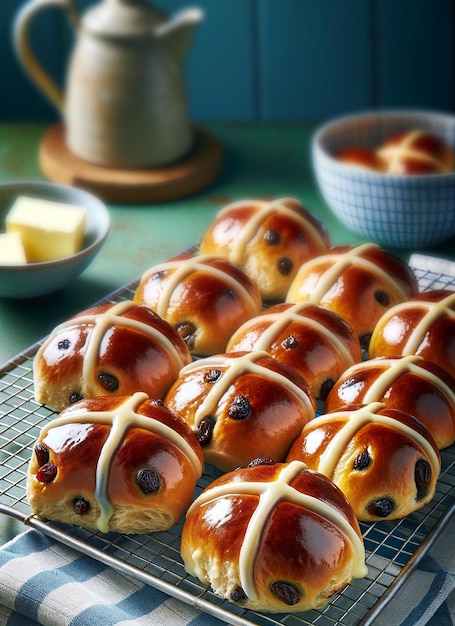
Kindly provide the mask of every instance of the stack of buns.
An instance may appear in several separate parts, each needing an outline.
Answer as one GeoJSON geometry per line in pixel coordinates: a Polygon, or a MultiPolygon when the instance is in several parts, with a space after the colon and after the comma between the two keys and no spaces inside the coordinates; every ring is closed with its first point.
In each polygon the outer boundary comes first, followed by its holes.
{"type": "Polygon", "coordinates": [[[332,247],[324,227],[296,198],[274,200],[245,200],[226,205],[208,226],[198,249],[149,268],[140,278],[132,300],[94,307],[57,326],[38,350],[34,363],[35,398],[61,414],[43,428],[36,444],[27,479],[29,501],[35,514],[103,531],[152,532],[172,526],[184,515],[181,556],[188,571],[233,603],[259,611],[301,611],[322,606],[353,577],[365,575],[365,558],[358,522],[401,518],[429,503],[434,495],[441,466],[440,450],[455,442],[454,291],[420,293],[416,277],[407,263],[374,243],[332,247]],[[194,501],[195,487],[205,464],[213,465],[220,477],[194,501]],[[295,528],[305,529],[300,541],[295,538],[295,528]]]}

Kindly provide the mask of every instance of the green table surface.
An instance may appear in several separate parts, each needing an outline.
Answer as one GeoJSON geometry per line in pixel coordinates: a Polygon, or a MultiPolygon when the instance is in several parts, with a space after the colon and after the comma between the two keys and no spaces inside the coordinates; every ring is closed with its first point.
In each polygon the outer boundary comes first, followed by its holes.
{"type": "MultiPolygon", "coordinates": [[[[73,284],[51,295],[30,300],[14,300],[0,299],[0,366],[49,333],[55,325],[140,276],[143,271],[196,243],[217,213],[225,204],[238,199],[295,196],[326,225],[334,245],[359,243],[365,240],[349,231],[332,215],[316,187],[310,160],[310,145],[314,127],[303,124],[217,124],[204,125],[220,142],[224,151],[223,167],[220,175],[212,184],[197,194],[172,202],[142,205],[108,204],[112,223],[107,241],[93,262],[73,284]]],[[[43,124],[19,124],[0,124],[0,181],[24,179],[44,179],[39,167],[38,152],[41,140],[48,127],[43,124]]],[[[395,252],[407,260],[411,252],[418,252],[455,260],[454,240],[436,248],[416,251],[400,250],[395,252]]]]}

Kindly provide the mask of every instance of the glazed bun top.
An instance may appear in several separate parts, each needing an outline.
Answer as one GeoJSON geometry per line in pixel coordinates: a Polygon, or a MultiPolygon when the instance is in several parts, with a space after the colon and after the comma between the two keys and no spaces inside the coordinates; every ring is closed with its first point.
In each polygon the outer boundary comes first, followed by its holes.
{"type": "Polygon", "coordinates": [[[455,442],[455,379],[444,370],[434,363],[416,355],[411,355],[404,357],[383,357],[371,358],[348,368],[338,379],[328,395],[325,406],[326,412],[331,412],[344,406],[366,404],[377,401],[382,402],[387,406],[405,411],[419,420],[430,432],[439,448],[444,448],[455,442]]]}
{"type": "Polygon", "coordinates": [[[134,295],[134,302],[148,306],[173,326],[186,342],[192,354],[204,356],[224,351],[230,335],[245,321],[260,312],[262,308],[261,294],[258,287],[241,268],[231,263],[226,259],[213,255],[202,255],[184,254],[150,268],[143,274],[134,295]]]}
{"type": "Polygon", "coordinates": [[[187,514],[182,534],[182,551],[187,571],[207,581],[223,596],[235,601],[237,596],[241,597],[240,606],[268,612],[301,611],[323,606],[334,592],[349,583],[352,577],[360,578],[366,575],[365,550],[358,522],[349,503],[340,490],[324,476],[308,469],[299,461],[270,464],[259,458],[258,463],[223,475],[206,488],[191,506],[187,514]],[[231,564],[226,576],[220,576],[223,561],[228,553],[231,564]]]}
{"type": "Polygon", "coordinates": [[[192,428],[201,444],[205,460],[222,471],[230,471],[235,467],[247,465],[254,457],[267,457],[278,461],[283,460],[292,442],[298,435],[307,421],[315,416],[316,404],[314,396],[308,384],[297,371],[262,351],[242,352],[238,351],[198,359],[183,368],[164,398],[165,404],[183,418],[192,428]]]}
{"type": "Polygon", "coordinates": [[[422,507],[433,498],[441,466],[440,454],[435,441],[427,429],[414,417],[402,410],[385,406],[381,401],[361,406],[346,406],[321,416],[307,423],[289,451],[287,461],[298,459],[331,479],[344,493],[353,507],[359,520],[372,521],[383,518],[398,519],[422,507]]]}
{"type": "Polygon", "coordinates": [[[405,356],[415,354],[434,362],[447,371],[451,376],[455,377],[455,291],[441,289],[425,292],[393,307],[384,313],[378,321],[373,331],[369,346],[369,353],[371,357],[387,356],[405,356]]]}
{"type": "Polygon", "coordinates": [[[418,282],[409,265],[400,258],[386,251],[374,243],[366,243],[355,246],[344,246],[334,247],[303,264],[299,269],[287,293],[286,301],[295,303],[305,301],[326,307],[342,316],[359,336],[363,347],[367,346],[375,324],[388,308],[409,299],[418,294],[418,282]]]}
{"type": "Polygon", "coordinates": [[[84,516],[59,517],[56,513],[66,513],[67,506],[75,496],[86,496],[89,501],[96,501],[97,516],[92,521],[102,533],[112,529],[112,521],[118,506],[126,508],[126,514],[117,530],[124,532],[140,532],[136,512],[145,511],[162,522],[162,516],[171,525],[183,514],[182,503],[185,497],[189,507],[196,482],[203,473],[203,456],[197,439],[183,420],[160,401],[150,400],[146,393],[138,392],[131,396],[101,397],[84,399],[68,407],[42,428],[30,465],[28,493],[32,506],[41,506],[47,497],[55,511],[50,511],[51,519],[62,519],[79,524],[84,516]],[[50,464],[56,469],[49,478],[50,464]]]}
{"type": "Polygon", "coordinates": [[[38,350],[33,363],[35,399],[59,411],[81,398],[103,395],[129,395],[137,391],[144,391],[152,397],[162,397],[175,379],[183,366],[191,362],[191,354],[186,344],[171,325],[147,307],[137,305],[127,299],[116,304],[108,303],[93,307],[74,316],[56,327],[38,350]]]}
{"type": "Polygon", "coordinates": [[[323,442],[321,447],[327,446],[320,460],[318,471],[329,477],[333,478],[337,470],[337,464],[340,458],[346,453],[347,445],[354,433],[360,431],[362,427],[371,423],[388,425],[400,432],[408,434],[419,442],[433,462],[435,467],[439,467],[439,453],[436,445],[426,428],[409,415],[399,409],[387,408],[382,402],[372,402],[367,405],[361,406],[345,406],[319,417],[310,426],[318,427],[324,423],[333,424],[338,420],[344,423],[343,429],[339,430],[329,443],[323,442]]]}
{"type": "Polygon", "coordinates": [[[398,134],[386,141],[378,151],[378,156],[386,165],[386,172],[394,174],[420,174],[443,173],[452,171],[454,164],[454,154],[450,146],[438,136],[425,130],[416,129],[398,134]]]}
{"type": "Polygon", "coordinates": [[[317,218],[304,208],[300,202],[293,198],[283,198],[270,201],[253,199],[240,201],[229,204],[221,210],[207,230],[200,243],[200,253],[205,254],[218,254],[239,266],[257,283],[264,299],[283,299],[291,281],[300,265],[305,261],[326,250],[330,244],[328,233],[317,218]]]}
{"type": "Polygon", "coordinates": [[[278,303],[269,307],[259,315],[248,320],[234,332],[227,345],[228,352],[251,350],[265,350],[276,359],[289,365],[299,372],[310,385],[316,397],[324,400],[336,380],[347,368],[362,359],[362,352],[358,337],[344,319],[329,309],[317,306],[308,302],[294,303],[278,303]]]}

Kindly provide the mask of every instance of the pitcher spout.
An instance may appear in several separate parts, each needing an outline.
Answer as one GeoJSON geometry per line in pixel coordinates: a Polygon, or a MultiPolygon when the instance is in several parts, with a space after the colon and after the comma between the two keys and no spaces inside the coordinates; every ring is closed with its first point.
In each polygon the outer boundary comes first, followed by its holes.
{"type": "Polygon", "coordinates": [[[187,55],[195,33],[196,28],[205,15],[199,7],[190,7],[176,13],[172,18],[161,24],[155,29],[154,34],[166,48],[170,54],[178,64],[182,64],[187,55]]]}

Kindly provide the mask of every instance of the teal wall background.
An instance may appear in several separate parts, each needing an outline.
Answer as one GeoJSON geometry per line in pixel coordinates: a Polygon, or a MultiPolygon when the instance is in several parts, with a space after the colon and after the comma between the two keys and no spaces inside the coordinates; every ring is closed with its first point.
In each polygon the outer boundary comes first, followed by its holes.
{"type": "MultiPolygon", "coordinates": [[[[379,107],[418,107],[455,112],[455,0],[156,0],[154,4],[170,14],[180,8],[192,5],[200,6],[206,14],[185,65],[192,116],[195,121],[318,121],[344,113],[379,107]]],[[[15,57],[11,33],[14,17],[24,0],[0,0],[0,120],[38,121],[55,119],[58,115],[24,74],[15,57]]],[[[36,20],[33,35],[34,46],[47,69],[63,85],[68,56],[74,41],[65,16],[60,10],[50,9],[36,20]]],[[[73,0],[81,12],[99,0],[73,0]]]]}

